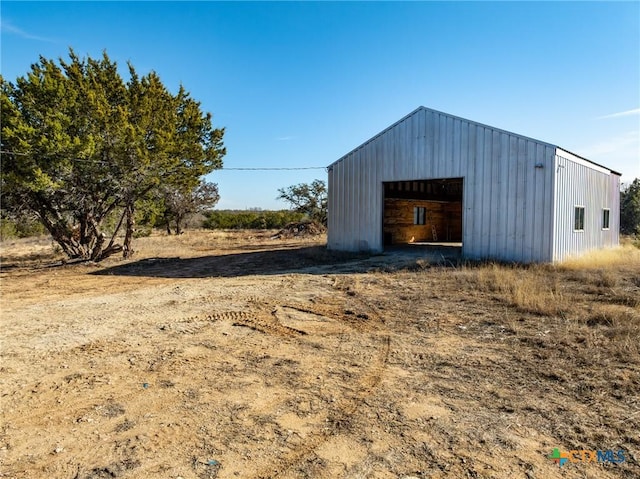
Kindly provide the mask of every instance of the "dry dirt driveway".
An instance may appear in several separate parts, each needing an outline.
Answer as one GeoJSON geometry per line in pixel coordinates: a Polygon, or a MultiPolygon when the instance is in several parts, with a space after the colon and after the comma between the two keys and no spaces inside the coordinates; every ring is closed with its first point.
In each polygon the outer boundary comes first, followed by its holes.
{"type": "MultiPolygon", "coordinates": [[[[560,469],[546,455],[571,440],[552,411],[567,400],[553,384],[508,351],[521,346],[499,321],[505,307],[488,296],[466,294],[454,269],[441,268],[429,275],[400,267],[417,263],[411,256],[361,258],[333,257],[324,252],[320,242],[273,242],[260,238],[249,243],[239,240],[188,248],[178,243],[169,251],[141,247],[139,258],[125,263],[115,259],[99,265],[70,265],[56,268],[12,267],[2,272],[0,477],[15,478],[446,478],[640,477],[636,462],[608,467],[582,464],[560,469]]],[[[635,434],[622,422],[602,439],[635,434]]],[[[593,418],[585,407],[586,424],[571,424],[586,429],[593,418]]]]}

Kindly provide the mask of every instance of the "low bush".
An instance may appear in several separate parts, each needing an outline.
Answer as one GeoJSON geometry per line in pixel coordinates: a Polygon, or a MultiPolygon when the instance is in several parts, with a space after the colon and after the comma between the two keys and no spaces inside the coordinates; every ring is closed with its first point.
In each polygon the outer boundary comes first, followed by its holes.
{"type": "Polygon", "coordinates": [[[34,236],[39,236],[48,232],[40,222],[33,218],[25,217],[14,218],[0,217],[0,240],[4,241],[5,240],[15,238],[22,238],[34,236]]]}
{"type": "Polygon", "coordinates": [[[289,223],[302,221],[304,215],[300,213],[288,210],[271,211],[249,210],[213,210],[205,213],[205,218],[201,226],[206,229],[280,229],[285,227],[289,223]]]}

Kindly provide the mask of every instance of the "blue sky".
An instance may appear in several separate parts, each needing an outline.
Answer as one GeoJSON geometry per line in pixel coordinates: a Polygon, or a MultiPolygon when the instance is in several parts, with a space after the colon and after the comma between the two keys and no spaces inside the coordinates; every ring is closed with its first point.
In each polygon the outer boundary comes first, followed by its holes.
{"type": "MultiPolygon", "coordinates": [[[[169,88],[175,91],[181,82],[214,118],[215,126],[226,126],[224,167],[306,167],[327,165],[421,105],[553,143],[623,173],[623,183],[640,176],[640,2],[442,2],[283,2],[178,2],[1,2],[1,71],[10,82],[27,71],[40,54],[48,58],[65,57],[70,46],[80,55],[99,56],[104,49],[125,70],[127,60],[142,74],[154,69],[169,88]]],[[[283,208],[287,205],[275,199],[278,188],[327,176],[323,169],[295,171],[217,171],[208,177],[219,184],[221,195],[220,208],[283,208]]]]}

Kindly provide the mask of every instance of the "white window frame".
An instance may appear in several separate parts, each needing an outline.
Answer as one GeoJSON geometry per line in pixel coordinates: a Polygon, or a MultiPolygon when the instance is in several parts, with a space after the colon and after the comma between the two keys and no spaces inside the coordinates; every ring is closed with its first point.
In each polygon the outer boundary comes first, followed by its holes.
{"type": "Polygon", "coordinates": [[[574,205],[574,207],[573,228],[574,232],[584,232],[585,230],[585,211],[586,209],[584,205],[574,205]],[[581,225],[581,229],[576,228],[578,222],[578,218],[577,215],[580,208],[582,211],[581,225]]]}
{"type": "Polygon", "coordinates": [[[602,208],[602,230],[609,230],[610,228],[610,208],[602,208]],[[605,221],[605,212],[606,214],[606,224],[605,221]]]}

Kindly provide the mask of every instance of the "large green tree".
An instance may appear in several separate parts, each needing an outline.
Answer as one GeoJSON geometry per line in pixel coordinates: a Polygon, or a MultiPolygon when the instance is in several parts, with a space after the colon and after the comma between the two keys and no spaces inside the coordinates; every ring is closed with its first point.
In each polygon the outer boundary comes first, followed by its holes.
{"type": "Polygon", "coordinates": [[[133,253],[132,242],[136,204],[153,197],[159,187],[172,186],[183,191],[197,188],[202,176],[222,166],[224,129],[213,128],[211,114],[202,112],[200,105],[182,86],[173,95],[163,84],[155,71],[140,77],[130,63],[127,83],[118,72],[117,65],[104,53],[101,59],[79,58],[71,49],[68,60],[54,61],[41,57],[26,75],[11,83],[0,77],[2,118],[1,140],[2,158],[1,184],[3,205],[35,214],[70,258],[101,260],[121,250],[126,258],[133,253]],[[116,215],[115,227],[107,232],[103,226],[107,218],[116,215]],[[124,225],[124,242],[118,243],[119,232],[124,225]]]}

